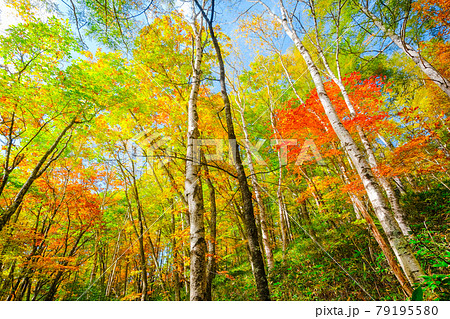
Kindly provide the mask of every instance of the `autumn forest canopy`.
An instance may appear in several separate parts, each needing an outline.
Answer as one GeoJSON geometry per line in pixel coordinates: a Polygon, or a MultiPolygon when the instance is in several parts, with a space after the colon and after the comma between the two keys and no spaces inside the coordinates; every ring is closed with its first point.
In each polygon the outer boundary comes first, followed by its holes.
{"type": "Polygon", "coordinates": [[[17,14],[17,22],[0,33],[0,300],[450,300],[450,4],[449,0],[304,0],[300,1],[128,0],[5,0],[6,5],[17,14]]]}

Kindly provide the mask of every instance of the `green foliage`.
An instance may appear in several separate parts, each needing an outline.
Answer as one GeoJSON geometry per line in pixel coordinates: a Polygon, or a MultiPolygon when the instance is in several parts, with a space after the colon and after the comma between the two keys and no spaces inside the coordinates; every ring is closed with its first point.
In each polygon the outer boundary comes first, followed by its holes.
{"type": "MultiPolygon", "coordinates": [[[[313,242],[310,237],[300,237],[290,244],[286,259],[282,262],[282,251],[278,249],[275,253],[276,263],[275,267],[269,274],[270,289],[273,300],[370,300],[369,296],[362,290],[358,283],[371,295],[378,300],[400,300],[404,299],[394,276],[386,269],[387,263],[382,253],[378,252],[375,257],[371,252],[378,249],[369,238],[364,227],[348,225],[342,225],[335,231],[326,232],[326,223],[318,221],[314,225],[316,232],[321,234],[318,240],[323,248],[336,260],[334,261],[313,242]],[[337,262],[346,270],[344,271],[336,263],[337,262]]],[[[229,269],[228,273],[233,276],[234,280],[228,279],[224,276],[217,276],[214,282],[215,297],[219,300],[257,300],[256,288],[253,282],[248,263],[244,263],[234,268],[229,269]]]]}
{"type": "Polygon", "coordinates": [[[426,291],[430,291],[436,296],[438,300],[450,300],[450,255],[448,238],[449,226],[447,221],[450,213],[450,191],[444,185],[438,185],[424,192],[409,194],[403,198],[406,207],[410,213],[409,217],[411,224],[416,236],[411,241],[421,262],[428,271],[428,274],[424,277],[425,281],[423,287],[426,291]]]}
{"type": "Polygon", "coordinates": [[[413,228],[422,229],[422,226],[425,227],[424,223],[426,223],[427,228],[432,231],[438,231],[443,232],[448,231],[448,225],[446,222],[450,215],[450,190],[442,184],[437,184],[437,185],[425,191],[416,193],[410,193],[402,199],[404,200],[406,210],[410,212],[408,216],[413,228]]]}
{"type": "Polygon", "coordinates": [[[416,288],[413,292],[411,299],[413,301],[423,301],[423,291],[421,287],[417,287],[419,288],[416,288]]]}
{"type": "MultiPolygon", "coordinates": [[[[0,231],[0,298],[19,300],[141,300],[144,274],[147,279],[147,300],[159,300],[188,299],[190,251],[188,205],[184,200],[187,107],[192,81],[192,25],[182,13],[149,12],[148,2],[119,0],[115,1],[79,0],[73,2],[72,24],[54,17],[45,22],[34,16],[34,0],[7,0],[18,8],[25,22],[9,28],[0,38],[0,191],[0,213],[2,218],[44,153],[67,124],[76,122],[47,160],[46,169],[36,176],[18,208],[0,231]],[[87,35],[118,52],[82,51],[76,38],[87,35]],[[171,161],[149,165],[154,159],[170,149],[171,161]]],[[[276,41],[285,39],[282,26],[258,15],[247,21],[247,36],[257,32],[261,49],[246,71],[232,61],[234,48],[226,34],[217,31],[227,64],[227,77],[237,138],[241,142],[245,125],[252,143],[265,140],[259,151],[267,165],[255,161],[256,181],[246,174],[254,192],[258,184],[266,214],[267,234],[276,261],[268,276],[272,300],[407,300],[366,222],[357,212],[365,209],[382,231],[360,179],[328,122],[298,49],[278,49],[276,41]],[[283,137],[282,122],[293,126],[292,138],[303,139],[289,151],[299,151],[304,138],[318,139],[327,165],[319,165],[312,161],[294,169],[281,166],[277,151],[268,140],[283,137]],[[283,237],[280,203],[284,201],[290,224],[283,237]],[[299,111],[283,120],[280,110],[299,111]],[[288,237],[287,248],[280,242],[288,237]]],[[[410,183],[402,202],[414,233],[409,242],[426,274],[423,285],[415,287],[411,300],[450,300],[450,263],[449,240],[450,194],[448,176],[448,99],[429,100],[434,96],[414,63],[385,43],[385,34],[381,34],[352,2],[316,1],[318,39],[313,32],[312,12],[306,3],[300,4],[297,12],[302,11],[306,29],[300,37],[319,69],[333,104],[352,136],[359,142],[353,123],[362,123],[380,165],[378,173],[410,183]],[[314,43],[318,40],[333,71],[339,69],[361,122],[350,118],[339,88],[323,76],[325,66],[314,43]],[[418,135],[422,138],[398,157],[396,151],[418,135]],[[378,133],[396,141],[387,147],[377,146],[378,133]],[[411,153],[425,145],[430,158],[411,153]],[[373,110],[387,113],[378,117],[365,116],[373,110]],[[357,91],[358,84],[368,85],[357,91]]],[[[229,176],[236,173],[229,161],[213,162],[208,173],[201,168],[206,239],[210,242],[211,207],[204,178],[210,178],[216,191],[217,217],[216,258],[217,266],[212,292],[214,300],[259,300],[250,265],[238,182],[229,176]]],[[[201,137],[225,137],[223,103],[215,81],[217,65],[205,25],[200,27],[204,49],[197,114],[201,137]]],[[[389,8],[375,0],[374,13],[383,13],[384,24],[397,32],[410,1],[394,0],[389,8]]],[[[413,12],[406,27],[406,41],[430,37],[426,28],[416,25],[417,15],[413,12]]],[[[440,68],[447,70],[448,51],[443,47],[438,55],[440,68]]],[[[261,206],[255,204],[255,217],[262,217],[261,206]]],[[[167,0],[159,9],[171,8],[167,0]]],[[[430,49],[420,51],[434,57],[430,49]]]]}

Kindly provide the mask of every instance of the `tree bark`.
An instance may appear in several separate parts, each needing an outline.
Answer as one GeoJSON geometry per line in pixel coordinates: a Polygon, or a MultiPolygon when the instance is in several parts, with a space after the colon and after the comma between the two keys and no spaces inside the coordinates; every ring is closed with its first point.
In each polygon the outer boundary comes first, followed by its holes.
{"type": "Polygon", "coordinates": [[[175,219],[175,215],[173,212],[171,216],[172,226],[172,242],[173,264],[173,277],[175,297],[175,301],[179,301],[181,300],[181,296],[180,292],[181,288],[180,280],[179,265],[179,255],[177,249],[177,244],[175,235],[176,225],[175,219]]]}
{"type": "Polygon", "coordinates": [[[257,177],[255,173],[252,156],[250,148],[248,144],[249,138],[246,121],[244,115],[244,110],[240,111],[243,132],[246,141],[245,145],[247,158],[250,174],[251,181],[254,189],[255,196],[259,211],[260,223],[262,242],[267,262],[268,271],[270,272],[274,267],[274,259],[270,241],[267,223],[267,214],[265,205],[263,200],[261,196],[260,188],[257,177]]]}
{"type": "MultiPolygon", "coordinates": [[[[215,50],[220,72],[220,78],[221,92],[226,118],[226,125],[230,147],[233,151],[233,160],[238,179],[240,191],[243,203],[243,212],[244,222],[246,229],[251,257],[251,261],[253,273],[255,280],[260,301],[261,300],[270,300],[270,296],[267,278],[265,272],[264,263],[259,245],[258,234],[255,221],[252,199],[252,195],[248,186],[246,173],[245,173],[240,154],[239,146],[236,142],[236,137],[234,129],[231,106],[226,87],[225,67],[220,47],[213,28],[212,19],[208,19],[207,15],[197,0],[194,0],[208,24],[209,31],[215,50]]],[[[212,0],[211,7],[211,11],[214,15],[214,0],[212,0]]]]}
{"type": "Polygon", "coordinates": [[[201,66],[203,54],[201,39],[202,30],[200,25],[198,30],[194,20],[193,27],[195,38],[195,55],[193,67],[192,82],[191,90],[188,105],[188,125],[187,142],[186,165],[185,192],[185,197],[189,207],[190,225],[190,301],[201,301],[206,299],[206,263],[205,259],[206,253],[206,247],[204,223],[204,209],[202,189],[199,173],[201,167],[200,162],[200,154],[195,153],[199,151],[195,146],[195,142],[199,137],[197,105],[198,93],[200,88],[201,76],[201,66]]]}
{"type": "MultiPolygon", "coordinates": [[[[304,46],[292,26],[292,22],[287,20],[287,12],[281,0],[280,3],[280,8],[282,12],[282,19],[270,12],[282,25],[286,33],[293,41],[306,63],[307,67],[315,85],[319,99],[334,131],[347,151],[362,181],[370,201],[379,220],[387,236],[388,240],[406,275],[411,284],[421,283],[423,280],[424,273],[420,265],[414,255],[408,243],[402,234],[400,228],[388,209],[382,193],[369,165],[360,151],[352,137],[342,123],[328,95],[325,90],[323,82],[318,69],[315,64],[309,52],[304,46]]],[[[266,6],[267,9],[271,9],[266,6]]]]}
{"type": "Polygon", "coordinates": [[[426,60],[425,60],[421,54],[405,41],[404,37],[400,36],[390,29],[386,27],[380,19],[371,12],[367,5],[361,4],[358,3],[359,7],[364,14],[372,20],[376,26],[398,46],[405,54],[411,58],[414,62],[430,79],[432,81],[446,94],[450,97],[450,81],[446,78],[435,68],[426,60]]]}
{"type": "MultiPolygon", "coordinates": [[[[282,160],[281,149],[277,149],[277,154],[279,166],[278,170],[277,193],[277,198],[279,214],[279,218],[280,230],[282,242],[282,258],[284,263],[286,257],[286,253],[289,241],[286,215],[282,192],[283,165],[282,160]]],[[[273,134],[278,138],[280,138],[276,128],[275,118],[274,120],[272,105],[269,105],[270,119],[273,134]]],[[[268,90],[270,90],[269,87],[268,85],[268,90]]]]}
{"type": "MultiPolygon", "coordinates": [[[[404,236],[410,237],[411,230],[408,224],[407,224],[404,211],[400,204],[399,199],[388,180],[383,176],[377,174],[378,164],[367,136],[363,128],[359,125],[357,125],[357,131],[363,145],[368,161],[373,173],[385,191],[395,218],[404,236]]],[[[356,115],[356,111],[345,87],[342,81],[339,59],[339,49],[336,53],[336,60],[337,76],[334,74],[322,49],[319,38],[319,32],[315,8],[314,1],[311,1],[310,4],[315,27],[316,43],[316,47],[329,76],[339,88],[343,97],[345,103],[353,119],[356,115]]],[[[336,23],[339,26],[340,15],[338,15],[336,23]]]]}
{"type": "MultiPolygon", "coordinates": [[[[396,277],[400,284],[402,288],[409,297],[412,295],[412,289],[410,284],[404,275],[395,258],[390,247],[386,242],[384,238],[379,231],[369,213],[364,206],[360,199],[353,193],[349,192],[348,195],[349,195],[356,213],[357,212],[361,214],[366,221],[371,232],[385,256],[392,271],[396,277]]],[[[346,170],[342,162],[339,162],[339,168],[343,181],[346,184],[350,183],[346,170]]]]}
{"type": "MultiPolygon", "coordinates": [[[[216,197],[214,185],[212,183],[207,165],[204,166],[206,175],[205,179],[209,190],[210,211],[209,230],[208,251],[207,263],[206,272],[206,300],[211,301],[212,299],[212,283],[215,277],[216,271],[216,230],[217,218],[216,197]]],[[[203,154],[203,159],[205,163],[207,162],[203,154]]]]}

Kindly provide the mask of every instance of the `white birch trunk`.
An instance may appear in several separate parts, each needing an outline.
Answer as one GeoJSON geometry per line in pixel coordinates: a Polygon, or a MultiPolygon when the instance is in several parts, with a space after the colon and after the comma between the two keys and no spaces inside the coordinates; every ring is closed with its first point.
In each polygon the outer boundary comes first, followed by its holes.
{"type": "Polygon", "coordinates": [[[325,90],[323,82],[318,70],[310,54],[303,44],[287,19],[287,12],[283,5],[282,1],[280,1],[280,6],[282,13],[282,19],[270,12],[282,25],[287,35],[291,38],[305,61],[316,88],[319,99],[334,131],[335,131],[343,146],[347,151],[362,181],[374,210],[385,232],[389,242],[404,272],[411,284],[422,282],[424,273],[420,265],[414,255],[408,243],[402,234],[400,229],[397,223],[388,210],[383,195],[370,167],[365,158],[358,148],[355,142],[341,121],[325,90]]]}
{"type": "MultiPolygon", "coordinates": [[[[314,2],[311,2],[311,7],[315,25],[316,41],[316,47],[329,76],[339,88],[352,118],[356,116],[356,112],[352,102],[351,101],[347,91],[342,81],[341,76],[338,50],[336,54],[336,64],[338,77],[335,75],[330,66],[327,59],[324,54],[319,40],[319,32],[317,22],[317,18],[315,14],[315,9],[314,2]]],[[[404,211],[400,204],[398,197],[388,180],[383,176],[378,176],[376,177],[386,193],[388,200],[393,211],[394,216],[403,234],[408,237],[411,235],[411,230],[406,220],[404,211]]],[[[377,175],[378,164],[376,158],[366,134],[361,126],[357,124],[357,130],[363,145],[370,166],[374,174],[377,175]]]]}
{"type": "MultiPolygon", "coordinates": [[[[411,230],[406,220],[404,211],[400,204],[399,199],[397,195],[388,180],[383,176],[378,176],[376,177],[386,193],[389,202],[394,214],[394,216],[403,234],[404,235],[409,237],[411,233],[411,230]]],[[[349,109],[351,118],[352,117],[356,116],[356,112],[350,99],[347,91],[342,81],[335,76],[330,67],[318,43],[319,53],[325,65],[328,74],[339,88],[341,92],[348,109],[349,109]]],[[[362,127],[357,124],[357,130],[363,145],[370,166],[374,174],[377,174],[378,164],[368,139],[362,127]]]]}
{"type": "Polygon", "coordinates": [[[373,21],[376,26],[398,46],[406,55],[410,57],[419,68],[443,91],[450,97],[450,81],[447,79],[426,60],[422,56],[421,54],[405,41],[402,37],[398,35],[393,31],[387,28],[380,19],[371,12],[368,7],[364,5],[359,5],[360,9],[373,21]]]}
{"type": "Polygon", "coordinates": [[[200,88],[201,74],[201,67],[203,52],[201,40],[201,28],[197,31],[197,26],[193,22],[193,28],[195,36],[195,55],[193,67],[192,83],[188,106],[188,126],[187,143],[186,164],[185,197],[189,207],[190,227],[190,300],[197,301],[205,300],[206,296],[206,247],[204,221],[204,210],[202,188],[199,176],[199,172],[201,167],[199,154],[195,154],[194,141],[199,138],[197,106],[198,93],[200,88]]]}

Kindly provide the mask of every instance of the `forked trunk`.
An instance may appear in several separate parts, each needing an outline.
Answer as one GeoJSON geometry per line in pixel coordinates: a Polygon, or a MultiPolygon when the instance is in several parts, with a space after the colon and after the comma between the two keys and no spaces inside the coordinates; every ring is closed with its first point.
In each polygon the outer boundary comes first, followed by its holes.
{"type": "MultiPolygon", "coordinates": [[[[220,78],[221,92],[226,118],[226,124],[229,142],[233,155],[233,160],[239,184],[239,187],[243,203],[243,217],[247,234],[248,241],[248,245],[250,252],[252,269],[256,284],[259,297],[260,300],[270,300],[270,296],[268,284],[258,238],[258,231],[256,226],[251,192],[248,185],[246,173],[245,173],[240,154],[239,146],[236,142],[236,136],[234,130],[233,119],[231,110],[231,106],[226,87],[225,68],[220,46],[216,37],[212,23],[197,0],[194,0],[197,6],[200,9],[203,16],[208,23],[208,28],[215,50],[220,72],[220,78]]],[[[213,0],[211,10],[214,14],[214,2],[213,0]]]]}
{"type": "Polygon", "coordinates": [[[359,5],[360,9],[373,21],[376,26],[398,46],[406,55],[410,57],[413,61],[430,79],[432,81],[446,94],[450,97],[450,81],[446,78],[424,58],[421,54],[405,41],[406,40],[385,26],[381,20],[370,11],[368,7],[364,5],[359,5]]]}
{"type": "Polygon", "coordinates": [[[330,99],[325,90],[323,82],[319,72],[308,51],[288,23],[287,13],[281,1],[282,19],[277,18],[284,28],[286,33],[293,41],[305,61],[316,88],[319,99],[334,131],[347,151],[362,181],[374,210],[385,232],[391,246],[401,265],[404,272],[411,284],[423,282],[424,273],[420,265],[414,255],[408,243],[402,233],[397,223],[389,211],[380,188],[375,178],[369,165],[350,134],[342,123],[330,99]]]}

